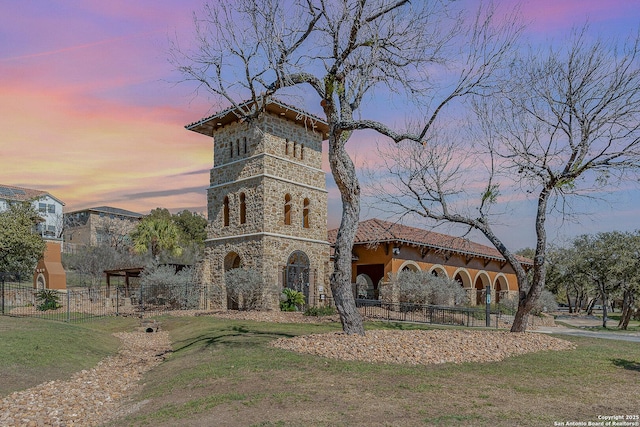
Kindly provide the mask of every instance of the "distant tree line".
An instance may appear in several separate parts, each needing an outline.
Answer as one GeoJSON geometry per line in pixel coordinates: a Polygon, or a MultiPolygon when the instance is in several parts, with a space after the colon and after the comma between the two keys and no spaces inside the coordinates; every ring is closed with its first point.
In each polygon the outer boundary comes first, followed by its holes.
{"type": "Polygon", "coordinates": [[[68,272],[68,279],[73,285],[90,286],[100,286],[104,277],[104,271],[113,269],[146,266],[154,266],[155,272],[158,264],[169,264],[167,263],[193,265],[202,257],[206,235],[207,220],[202,215],[186,210],[172,214],[165,208],[156,208],[135,225],[114,219],[100,227],[101,239],[96,246],[82,246],[72,253],[63,253],[63,263],[68,272]]]}
{"type": "Polygon", "coordinates": [[[626,329],[631,318],[640,318],[640,231],[630,232],[614,231],[576,237],[568,245],[561,247],[552,247],[549,252],[546,282],[547,288],[555,294],[558,301],[567,306],[570,313],[591,313],[596,306],[602,306],[603,327],[607,327],[608,317],[612,310],[621,310],[619,328],[626,329]]]}

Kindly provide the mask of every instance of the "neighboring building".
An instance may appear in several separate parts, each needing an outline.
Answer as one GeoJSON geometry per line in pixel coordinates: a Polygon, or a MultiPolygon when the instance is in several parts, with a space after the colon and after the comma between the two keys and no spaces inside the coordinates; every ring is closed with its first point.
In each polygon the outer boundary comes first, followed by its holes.
{"type": "MultiPolygon", "coordinates": [[[[463,238],[446,235],[422,229],[376,219],[372,219],[359,223],[353,250],[352,273],[352,283],[366,281],[367,285],[366,297],[380,299],[381,287],[389,283],[390,275],[405,270],[428,271],[435,275],[441,275],[456,280],[468,293],[471,304],[483,303],[487,286],[491,286],[492,302],[499,302],[503,299],[516,297],[518,293],[517,279],[513,270],[498,251],[494,248],[476,243],[463,238]]],[[[523,257],[517,257],[526,268],[532,266],[532,261],[523,257]]],[[[330,230],[329,241],[334,244],[338,230],[330,230]]]]}
{"type": "Polygon", "coordinates": [[[55,239],[61,238],[63,227],[63,209],[64,203],[49,193],[45,191],[6,185],[0,185],[0,211],[6,210],[10,202],[31,202],[34,208],[43,220],[36,227],[37,232],[44,238],[55,239]]]}
{"type": "Polygon", "coordinates": [[[94,246],[102,244],[118,247],[129,243],[129,234],[145,215],[122,209],[106,206],[101,206],[65,213],[64,218],[64,234],[65,252],[73,252],[81,246],[94,246]]]}
{"type": "MultiPolygon", "coordinates": [[[[212,305],[227,307],[226,289],[224,285],[224,273],[230,269],[241,267],[253,268],[260,273],[267,284],[293,288],[302,291],[310,303],[329,292],[328,282],[330,249],[327,240],[327,195],[324,172],[322,168],[322,142],[328,130],[327,123],[303,111],[276,101],[270,101],[259,118],[249,121],[240,120],[232,108],[188,125],[187,129],[213,138],[214,160],[208,191],[208,216],[209,224],[205,261],[203,265],[203,279],[206,284],[222,284],[222,293],[212,305]]],[[[271,303],[272,308],[278,308],[278,296],[276,292],[271,303]]],[[[252,106],[249,102],[242,107],[252,106]]]]}

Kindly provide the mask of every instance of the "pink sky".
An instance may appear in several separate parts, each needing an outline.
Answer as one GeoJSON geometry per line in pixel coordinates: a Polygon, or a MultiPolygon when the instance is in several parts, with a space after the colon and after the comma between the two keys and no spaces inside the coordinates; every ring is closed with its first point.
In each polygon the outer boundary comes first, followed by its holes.
{"type": "MultiPolygon", "coordinates": [[[[184,125],[213,113],[205,97],[194,98],[188,87],[169,83],[175,76],[167,59],[168,38],[174,34],[186,42],[191,36],[191,13],[201,8],[202,0],[146,1],[41,1],[0,2],[0,160],[0,183],[49,191],[66,203],[66,212],[104,204],[147,214],[154,207],[205,212],[208,171],[212,164],[212,140],[184,129],[184,125]]],[[[521,2],[525,19],[531,23],[526,36],[534,41],[565,34],[568,29],[589,19],[595,31],[627,34],[640,24],[640,2],[633,0],[531,0],[521,2]]],[[[339,219],[339,196],[330,181],[330,226],[337,226],[339,219]]],[[[353,143],[350,150],[363,152],[358,144],[353,143]]],[[[366,154],[358,154],[358,162],[366,158],[366,154]]],[[[471,6],[478,1],[464,0],[471,6]]]]}

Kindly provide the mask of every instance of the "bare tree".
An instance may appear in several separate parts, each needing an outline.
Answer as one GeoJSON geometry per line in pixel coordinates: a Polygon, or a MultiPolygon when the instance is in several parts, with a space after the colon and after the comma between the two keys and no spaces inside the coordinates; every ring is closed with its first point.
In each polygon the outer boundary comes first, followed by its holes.
{"type": "Polygon", "coordinates": [[[406,145],[399,145],[386,152],[390,159],[387,165],[396,194],[378,191],[378,196],[402,213],[410,212],[439,221],[459,223],[482,232],[515,269],[521,294],[512,331],[525,331],[527,318],[545,286],[547,239],[547,215],[554,212],[566,215],[570,196],[588,196],[597,190],[610,188],[638,171],[640,163],[640,37],[632,38],[621,44],[590,39],[586,27],[573,33],[569,42],[542,52],[534,52],[514,60],[501,94],[475,102],[476,126],[482,131],[469,152],[463,154],[468,161],[460,161],[460,146],[469,146],[455,129],[436,134],[427,149],[421,151],[406,145]],[[517,196],[536,197],[535,224],[536,240],[533,273],[530,279],[514,254],[494,232],[499,198],[517,196]]]}
{"type": "Polygon", "coordinates": [[[198,90],[204,89],[220,100],[232,105],[240,118],[249,121],[258,116],[270,96],[318,97],[328,125],[329,164],[342,198],[343,212],[335,245],[334,272],[331,276],[331,288],[345,333],[364,334],[362,320],[356,309],[351,286],[351,253],[360,213],[360,187],[354,165],[345,148],[354,131],[369,129],[397,141],[405,140],[424,141],[426,134],[445,106],[463,96],[484,92],[495,83],[492,79],[496,68],[500,66],[518,31],[511,18],[499,23],[493,7],[483,8],[468,22],[445,1],[371,0],[296,0],[284,2],[277,0],[224,0],[205,6],[202,15],[195,15],[196,47],[192,50],[182,50],[176,40],[171,50],[172,61],[187,81],[196,81],[198,90]],[[419,118],[412,127],[398,131],[387,124],[361,117],[363,104],[377,97],[397,100],[400,105],[419,100],[419,118]],[[434,76],[445,76],[442,87],[434,76]],[[247,99],[254,102],[242,104],[247,99]]]}

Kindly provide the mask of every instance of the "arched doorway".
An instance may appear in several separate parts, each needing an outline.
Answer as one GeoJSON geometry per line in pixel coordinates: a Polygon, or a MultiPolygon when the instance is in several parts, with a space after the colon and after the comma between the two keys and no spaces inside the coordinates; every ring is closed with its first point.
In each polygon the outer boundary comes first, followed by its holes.
{"type": "Polygon", "coordinates": [[[486,272],[480,272],[477,276],[475,282],[474,288],[476,289],[476,305],[481,305],[485,304],[486,299],[486,295],[485,290],[490,284],[490,280],[486,272]]]}
{"type": "Polygon", "coordinates": [[[373,299],[375,295],[375,288],[372,279],[366,274],[359,274],[356,278],[357,298],[373,299]]]}
{"type": "MultiPolygon", "coordinates": [[[[225,273],[233,269],[241,268],[242,262],[240,256],[235,252],[229,252],[224,259],[224,271],[225,273]]],[[[239,305],[238,301],[234,301],[227,292],[227,309],[237,310],[239,309],[239,305]]]]}
{"type": "Polygon", "coordinates": [[[495,302],[498,303],[506,296],[507,296],[509,291],[508,282],[505,276],[500,274],[496,277],[494,286],[495,292],[495,302]]]}
{"type": "Polygon", "coordinates": [[[303,293],[305,297],[305,303],[308,303],[309,293],[309,274],[310,264],[308,256],[303,251],[295,251],[288,257],[286,272],[286,287],[303,293]]]}
{"type": "Polygon", "coordinates": [[[42,290],[46,289],[46,280],[43,274],[41,273],[39,273],[36,281],[37,290],[42,290]]]}

